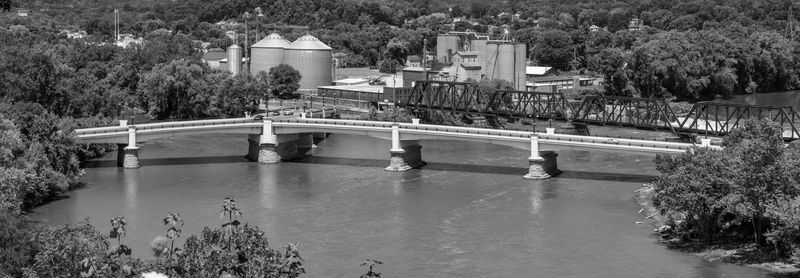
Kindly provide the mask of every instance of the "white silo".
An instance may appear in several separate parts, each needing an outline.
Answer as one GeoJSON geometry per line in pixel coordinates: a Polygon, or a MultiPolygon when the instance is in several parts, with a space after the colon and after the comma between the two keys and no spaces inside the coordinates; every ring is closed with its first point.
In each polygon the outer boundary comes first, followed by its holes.
{"type": "Polygon", "coordinates": [[[240,74],[241,68],[242,54],[242,50],[239,46],[234,44],[230,46],[227,50],[228,50],[228,57],[227,62],[229,71],[234,75],[240,74]]]}
{"type": "Polygon", "coordinates": [[[285,50],[291,43],[278,34],[273,33],[251,46],[250,72],[254,75],[258,74],[258,72],[263,71],[268,73],[270,69],[284,62],[285,54],[285,50]]]}
{"type": "Polygon", "coordinates": [[[327,86],[332,85],[333,71],[332,72],[333,63],[332,48],[323,43],[309,34],[299,38],[287,47],[285,53],[284,62],[300,72],[302,76],[300,83],[300,93],[308,93],[316,90],[318,86],[327,86]]]}

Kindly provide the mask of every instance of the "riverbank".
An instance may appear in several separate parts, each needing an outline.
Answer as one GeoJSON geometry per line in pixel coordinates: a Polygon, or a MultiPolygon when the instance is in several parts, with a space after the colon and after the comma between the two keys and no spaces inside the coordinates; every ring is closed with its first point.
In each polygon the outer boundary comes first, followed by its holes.
{"type": "Polygon", "coordinates": [[[762,269],[772,273],[794,277],[800,276],[800,270],[798,264],[787,259],[775,259],[773,252],[760,249],[753,243],[739,243],[726,241],[709,246],[696,240],[686,241],[673,237],[671,233],[673,228],[666,221],[652,202],[653,188],[648,184],[644,184],[642,188],[635,191],[635,200],[642,208],[639,213],[644,219],[636,223],[653,225],[655,233],[661,235],[660,242],[670,249],[692,254],[710,262],[728,263],[762,269]]]}

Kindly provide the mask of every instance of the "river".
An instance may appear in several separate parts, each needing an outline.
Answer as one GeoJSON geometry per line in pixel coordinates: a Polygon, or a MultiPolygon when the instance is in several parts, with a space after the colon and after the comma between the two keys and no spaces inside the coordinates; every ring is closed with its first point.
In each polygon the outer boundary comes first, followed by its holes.
{"type": "Polygon", "coordinates": [[[383,261],[376,269],[387,277],[763,277],[762,270],[721,263],[710,263],[692,255],[670,250],[658,243],[650,224],[635,224],[643,219],[633,193],[657,175],[651,156],[602,152],[560,151],[558,164],[564,173],[557,178],[540,181],[523,180],[521,176],[526,173],[526,151],[488,144],[442,141],[421,141],[423,157],[429,164],[422,169],[399,173],[382,171],[388,163],[388,142],[366,137],[333,134],[308,156],[295,162],[265,165],[246,161],[243,157],[247,144],[243,135],[217,135],[163,139],[142,145],[141,169],[125,170],[115,167],[115,152],[86,164],[85,187],[68,193],[65,198],[37,208],[32,216],[54,224],[74,223],[88,217],[95,226],[104,231],[109,230],[109,217],[124,216],[129,222],[127,242],[139,256],[150,257],[149,241],[166,231],[160,220],[170,211],[180,212],[186,222],[182,239],[204,227],[220,225],[219,208],[223,197],[234,197],[243,211],[243,220],[266,230],[273,246],[298,241],[309,277],[357,277],[365,271],[359,264],[366,257],[383,261]]]}

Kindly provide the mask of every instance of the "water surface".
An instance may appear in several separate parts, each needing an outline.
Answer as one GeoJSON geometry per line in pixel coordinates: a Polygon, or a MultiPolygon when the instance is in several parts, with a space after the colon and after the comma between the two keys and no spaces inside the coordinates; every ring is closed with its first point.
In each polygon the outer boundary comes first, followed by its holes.
{"type": "Polygon", "coordinates": [[[382,171],[388,163],[389,142],[371,138],[345,135],[332,135],[307,157],[294,162],[266,165],[246,161],[243,156],[247,148],[246,137],[238,135],[215,135],[166,139],[142,144],[141,169],[126,170],[115,168],[114,153],[87,164],[86,187],[67,194],[69,198],[37,208],[33,216],[54,223],[74,223],[88,217],[99,229],[109,229],[109,217],[124,216],[129,220],[127,241],[137,255],[149,257],[148,241],[166,231],[159,221],[170,211],[180,212],[185,220],[184,235],[199,232],[202,226],[220,225],[219,208],[223,197],[234,197],[243,211],[243,220],[264,228],[274,246],[297,241],[310,277],[357,277],[365,271],[358,264],[367,257],[385,262],[376,269],[387,277],[760,277],[765,274],[759,270],[727,264],[709,263],[691,255],[669,250],[658,243],[649,224],[637,225],[645,216],[638,214],[640,207],[633,198],[634,191],[657,176],[651,156],[602,152],[563,151],[559,153],[559,167],[565,172],[560,177],[541,181],[525,180],[527,151],[486,144],[444,141],[422,141],[424,158],[429,164],[422,169],[399,173],[382,171]]]}

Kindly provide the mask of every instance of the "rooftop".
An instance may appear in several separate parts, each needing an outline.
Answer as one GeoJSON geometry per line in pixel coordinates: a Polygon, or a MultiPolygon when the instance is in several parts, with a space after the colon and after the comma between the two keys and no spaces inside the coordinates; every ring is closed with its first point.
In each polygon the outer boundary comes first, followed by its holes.
{"type": "Polygon", "coordinates": [[[320,86],[317,88],[328,89],[340,90],[347,91],[359,92],[370,93],[383,93],[384,86],[362,85],[344,85],[342,86],[320,86]]]}
{"type": "Polygon", "coordinates": [[[526,69],[526,74],[529,75],[543,75],[547,73],[547,71],[551,70],[552,68],[553,67],[533,66],[527,66],[526,69]]]}
{"type": "Polygon", "coordinates": [[[289,46],[290,42],[278,34],[276,33],[272,33],[256,43],[250,46],[256,48],[285,48],[289,46]]]}
{"type": "Polygon", "coordinates": [[[332,48],[320,41],[316,37],[309,35],[304,35],[296,40],[288,46],[286,47],[287,49],[306,50],[332,50],[332,48]]]}

